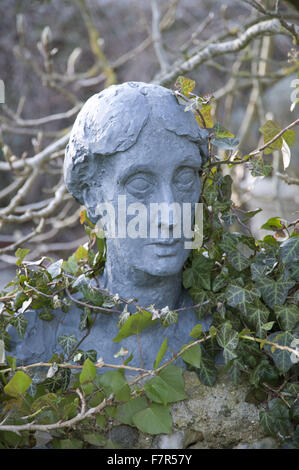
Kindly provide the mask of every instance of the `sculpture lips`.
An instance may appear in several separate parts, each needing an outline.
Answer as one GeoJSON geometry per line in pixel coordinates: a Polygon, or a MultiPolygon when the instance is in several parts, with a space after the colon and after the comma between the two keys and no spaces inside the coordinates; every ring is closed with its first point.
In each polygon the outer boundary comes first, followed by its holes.
{"type": "Polygon", "coordinates": [[[158,240],[155,242],[150,243],[151,245],[164,246],[173,246],[177,244],[180,240],[178,239],[161,239],[163,240],[158,240]]]}

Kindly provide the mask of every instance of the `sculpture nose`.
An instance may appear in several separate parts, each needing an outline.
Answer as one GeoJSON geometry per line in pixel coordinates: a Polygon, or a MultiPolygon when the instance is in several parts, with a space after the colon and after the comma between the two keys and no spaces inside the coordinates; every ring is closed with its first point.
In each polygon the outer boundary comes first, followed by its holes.
{"type": "Polygon", "coordinates": [[[163,232],[163,230],[169,231],[169,236],[171,237],[176,228],[180,226],[181,215],[181,211],[180,204],[174,199],[172,191],[170,187],[166,187],[164,186],[161,192],[159,204],[158,219],[157,223],[158,225],[159,231],[163,232]]]}

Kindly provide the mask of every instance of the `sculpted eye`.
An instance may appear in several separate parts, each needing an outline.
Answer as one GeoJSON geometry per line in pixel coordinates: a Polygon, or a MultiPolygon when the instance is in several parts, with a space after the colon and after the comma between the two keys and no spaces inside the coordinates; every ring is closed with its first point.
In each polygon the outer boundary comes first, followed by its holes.
{"type": "Polygon", "coordinates": [[[126,188],[130,193],[138,195],[142,195],[145,193],[149,191],[152,186],[152,184],[149,180],[149,179],[143,176],[138,176],[136,175],[128,180],[126,184],[126,188]]]}
{"type": "Polygon", "coordinates": [[[185,189],[187,188],[187,189],[191,187],[196,180],[197,176],[196,174],[196,170],[192,168],[187,168],[187,167],[179,170],[175,176],[175,177],[174,181],[176,185],[180,186],[185,189]]]}

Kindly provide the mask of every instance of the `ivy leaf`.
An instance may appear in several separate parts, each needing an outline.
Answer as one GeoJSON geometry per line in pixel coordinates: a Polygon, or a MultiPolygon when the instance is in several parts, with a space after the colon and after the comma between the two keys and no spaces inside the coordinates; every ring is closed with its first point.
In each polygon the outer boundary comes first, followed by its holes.
{"type": "Polygon", "coordinates": [[[78,262],[74,255],[73,255],[69,257],[67,261],[64,261],[62,266],[64,271],[73,275],[74,275],[77,273],[78,269],[78,262]]]}
{"type": "Polygon", "coordinates": [[[113,340],[114,342],[118,342],[130,336],[135,334],[139,334],[143,329],[156,323],[159,320],[152,320],[152,315],[145,310],[141,310],[140,312],[135,314],[131,315],[122,327],[117,335],[113,340]]]}
{"type": "Polygon", "coordinates": [[[155,402],[165,404],[170,403],[182,400],[186,398],[186,394],[184,390],[184,381],[182,375],[182,369],[174,365],[170,365],[161,371],[159,375],[147,382],[144,388],[145,392],[149,399],[155,402]]]}
{"type": "Polygon", "coordinates": [[[247,303],[244,304],[245,312],[245,316],[249,326],[256,329],[257,336],[261,337],[265,337],[264,325],[267,321],[270,314],[270,312],[264,304],[261,301],[257,300],[253,304],[247,303]]]}
{"type": "Polygon", "coordinates": [[[262,157],[256,157],[251,159],[252,168],[251,172],[252,176],[256,177],[259,176],[266,176],[266,177],[270,175],[273,169],[272,165],[270,164],[266,164],[263,159],[262,157]]]}
{"type": "Polygon", "coordinates": [[[201,117],[200,115],[198,114],[195,115],[195,117],[198,123],[201,127],[208,128],[208,129],[213,128],[213,118],[211,113],[212,109],[212,106],[210,105],[202,105],[200,109],[201,117]],[[204,119],[204,123],[203,120],[202,121],[201,115],[204,119]]]}
{"type": "MultiPolygon", "coordinates": [[[[278,134],[281,130],[280,126],[274,121],[273,120],[269,120],[258,130],[263,134],[264,138],[264,144],[268,143],[271,140],[278,134]]],[[[279,137],[278,139],[273,142],[270,146],[265,149],[264,152],[266,154],[272,153],[274,150],[281,149],[282,145],[282,137],[279,137]]]]}
{"type": "Polygon", "coordinates": [[[106,442],[106,437],[105,439],[104,435],[94,433],[90,433],[88,434],[84,434],[83,436],[83,440],[94,446],[99,447],[100,447],[104,446],[106,442]]]}
{"type": "Polygon", "coordinates": [[[133,420],[133,418],[138,412],[146,409],[148,405],[145,397],[140,397],[130,400],[126,403],[117,407],[116,419],[121,423],[133,426],[134,425],[133,420]]]}
{"type": "Polygon", "coordinates": [[[196,287],[194,286],[199,286],[209,291],[211,286],[211,281],[210,279],[211,275],[211,271],[213,267],[213,261],[200,254],[196,256],[192,263],[192,267],[184,271],[183,276],[183,283],[185,288],[196,287]]]}
{"type": "Polygon", "coordinates": [[[232,361],[230,367],[228,371],[230,377],[234,384],[236,385],[239,383],[241,375],[241,372],[246,370],[246,368],[242,362],[237,358],[232,361]]]}
{"type": "Polygon", "coordinates": [[[163,308],[162,307],[160,314],[160,321],[162,326],[165,327],[169,326],[177,322],[178,320],[178,313],[174,311],[169,310],[169,307],[167,306],[163,308]]]}
{"type": "Polygon", "coordinates": [[[268,220],[265,224],[264,223],[261,227],[261,229],[275,231],[280,230],[284,228],[284,224],[282,222],[280,217],[273,217],[269,219],[268,220]]]}
{"type": "Polygon", "coordinates": [[[195,325],[192,330],[189,334],[191,337],[196,338],[200,338],[198,337],[202,336],[202,324],[198,323],[200,324],[195,325]]]}
{"type": "Polygon", "coordinates": [[[264,277],[260,277],[255,280],[257,286],[261,293],[262,297],[264,301],[268,306],[272,308],[276,305],[280,305],[284,304],[288,294],[289,290],[295,285],[295,281],[289,280],[284,280],[282,276],[276,281],[269,278],[264,277]]]}
{"type": "Polygon", "coordinates": [[[98,306],[102,306],[103,304],[104,298],[101,292],[89,284],[88,286],[83,284],[80,287],[80,291],[83,295],[85,299],[86,300],[94,305],[98,306]]]}
{"type": "Polygon", "coordinates": [[[195,87],[196,83],[195,81],[183,76],[179,76],[176,81],[175,86],[175,87],[179,89],[179,90],[184,96],[189,97],[190,92],[192,92],[195,87]]]}
{"type": "Polygon", "coordinates": [[[129,400],[130,396],[130,390],[129,386],[127,382],[120,371],[108,371],[101,376],[99,380],[103,388],[106,396],[108,396],[113,393],[117,401],[125,401],[129,400]]]}
{"type": "Polygon", "coordinates": [[[47,272],[51,275],[52,279],[56,278],[57,277],[61,274],[62,270],[63,259],[60,259],[58,260],[47,267],[47,272]]]}
{"type": "Polygon", "coordinates": [[[227,259],[230,265],[234,267],[236,270],[240,272],[246,269],[250,264],[250,260],[245,257],[239,250],[235,249],[227,252],[227,259]]]}
{"type": "Polygon", "coordinates": [[[281,258],[284,264],[291,262],[298,261],[299,259],[299,234],[296,236],[294,236],[290,238],[281,244],[280,247],[281,258]]]}
{"type": "Polygon", "coordinates": [[[28,320],[23,316],[25,315],[18,315],[18,316],[11,319],[10,323],[15,327],[18,334],[21,339],[24,337],[28,324],[28,320]]]}
{"type": "Polygon", "coordinates": [[[12,396],[17,398],[18,397],[24,394],[31,384],[32,380],[28,375],[21,371],[17,371],[6,386],[4,387],[4,391],[7,395],[12,396]]]}
{"type": "Polygon", "coordinates": [[[250,267],[251,272],[251,276],[252,280],[255,280],[267,274],[268,268],[266,265],[256,263],[252,263],[250,267]]]}
{"type": "Polygon", "coordinates": [[[159,365],[161,362],[167,350],[167,336],[162,343],[160,348],[157,354],[156,358],[154,362],[154,369],[156,370],[159,365]]]}
{"type": "Polygon", "coordinates": [[[251,372],[250,377],[250,382],[252,385],[257,386],[265,382],[266,383],[273,386],[278,386],[279,382],[279,375],[275,367],[268,362],[268,360],[262,360],[255,369],[251,372]]]}
{"type": "Polygon", "coordinates": [[[58,337],[58,343],[62,348],[66,354],[68,357],[69,355],[77,344],[78,343],[78,339],[73,335],[68,336],[66,335],[62,335],[58,337]]]}
{"type": "Polygon", "coordinates": [[[228,305],[232,307],[238,307],[243,306],[243,311],[247,311],[246,310],[245,304],[249,303],[253,303],[254,301],[260,297],[260,293],[256,289],[252,288],[246,288],[236,285],[232,284],[226,291],[226,297],[228,305]]]}
{"type": "MultiPolygon", "coordinates": [[[[272,357],[276,365],[280,372],[285,373],[291,368],[294,364],[291,359],[291,352],[285,350],[279,349],[269,345],[265,344],[264,348],[272,357]]],[[[294,335],[287,331],[285,332],[277,332],[273,333],[268,336],[268,340],[273,343],[279,344],[281,346],[286,346],[291,347],[291,342],[295,339],[294,335]]]]}
{"type": "Polygon", "coordinates": [[[18,266],[22,266],[21,265],[23,261],[27,255],[32,250],[28,249],[24,249],[18,248],[15,253],[15,257],[17,257],[18,258],[16,262],[17,267],[18,266]]]}
{"type": "Polygon", "coordinates": [[[299,321],[299,307],[295,305],[277,305],[274,307],[274,311],[279,322],[281,326],[284,330],[292,330],[295,328],[299,321]]]}
{"type": "MultiPolygon", "coordinates": [[[[181,356],[184,361],[193,366],[199,369],[201,366],[201,359],[202,351],[200,345],[201,344],[195,344],[195,345],[187,349],[181,356]]],[[[185,345],[181,348],[183,348],[187,345],[185,345]]],[[[188,343],[191,344],[193,343],[188,343]]]]}
{"type": "Polygon", "coordinates": [[[217,343],[223,348],[223,353],[226,364],[231,360],[237,357],[234,351],[238,344],[239,340],[237,332],[233,330],[229,322],[225,322],[221,327],[217,333],[216,336],[217,343]]]}
{"type": "Polygon", "coordinates": [[[84,363],[82,370],[79,377],[80,383],[81,384],[85,384],[94,380],[97,374],[97,369],[93,363],[89,358],[87,358],[84,363]]]}
{"type": "Polygon", "coordinates": [[[135,425],[141,432],[151,434],[170,434],[172,431],[172,420],[169,407],[159,404],[153,403],[146,409],[138,412],[133,418],[133,422],[135,425]]]}
{"type": "Polygon", "coordinates": [[[168,402],[184,400],[186,397],[184,386],[184,381],[181,368],[172,364],[161,370],[158,375],[168,386],[171,390],[168,400],[168,402]]]}
{"type": "Polygon", "coordinates": [[[88,255],[88,250],[84,247],[81,244],[77,249],[75,253],[74,254],[75,259],[79,261],[79,260],[83,259],[87,259],[88,255]]]}
{"type": "Polygon", "coordinates": [[[214,385],[217,379],[218,373],[218,371],[214,364],[214,361],[205,354],[203,354],[201,359],[201,363],[199,371],[197,371],[198,376],[200,381],[203,385],[210,386],[210,387],[214,385]]]}
{"type": "Polygon", "coordinates": [[[271,434],[275,433],[279,433],[281,436],[285,436],[289,435],[290,430],[291,426],[288,407],[286,405],[282,400],[278,399],[273,399],[269,404],[269,414],[273,417],[274,423],[272,423],[272,432],[271,434]]]}
{"type": "Polygon", "coordinates": [[[283,137],[285,141],[286,141],[289,146],[291,146],[295,145],[296,139],[296,135],[297,135],[295,131],[291,129],[290,129],[285,132],[284,131],[283,137]]]}
{"type": "Polygon", "coordinates": [[[235,138],[234,134],[233,134],[222,126],[221,124],[217,122],[214,126],[213,128],[214,136],[211,140],[211,143],[215,146],[225,149],[230,150],[234,150],[239,144],[239,140],[235,138]]]}

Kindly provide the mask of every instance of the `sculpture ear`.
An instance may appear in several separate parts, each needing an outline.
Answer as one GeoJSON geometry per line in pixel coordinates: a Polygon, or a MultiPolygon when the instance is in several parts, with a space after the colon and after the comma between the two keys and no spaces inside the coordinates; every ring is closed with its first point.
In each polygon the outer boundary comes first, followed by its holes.
{"type": "Polygon", "coordinates": [[[95,224],[98,220],[99,218],[97,214],[96,216],[96,210],[98,199],[96,196],[96,188],[92,187],[88,187],[84,188],[82,192],[84,204],[86,208],[87,212],[87,215],[91,222],[95,224]]]}

